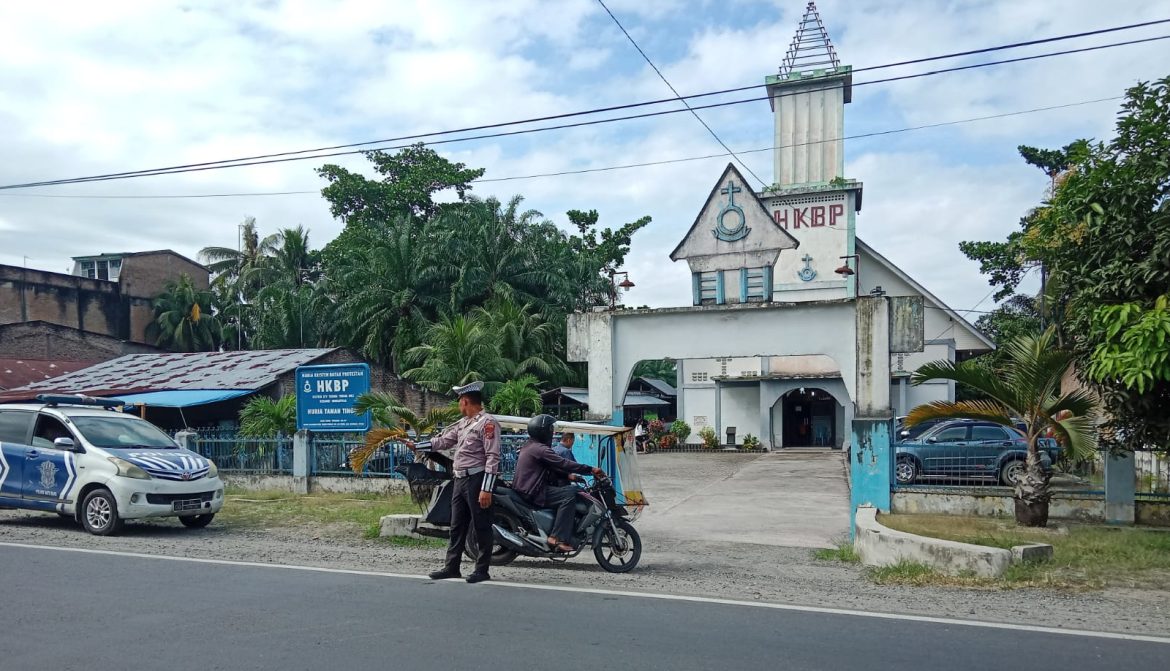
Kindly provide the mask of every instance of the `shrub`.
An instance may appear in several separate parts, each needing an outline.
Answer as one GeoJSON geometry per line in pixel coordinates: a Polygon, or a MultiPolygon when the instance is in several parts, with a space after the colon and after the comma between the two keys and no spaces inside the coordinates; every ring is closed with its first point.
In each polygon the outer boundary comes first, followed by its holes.
{"type": "Polygon", "coordinates": [[[754,450],[759,448],[761,444],[759,438],[756,437],[749,433],[744,436],[742,447],[747,450],[754,450]]]}
{"type": "Polygon", "coordinates": [[[684,445],[691,435],[691,427],[684,421],[680,419],[676,419],[669,427],[670,434],[674,437],[676,443],[684,445]]]}
{"type": "Polygon", "coordinates": [[[666,433],[659,437],[656,444],[659,449],[669,449],[676,446],[677,442],[676,436],[670,433],[666,433]]]}
{"type": "Polygon", "coordinates": [[[717,435],[713,427],[708,426],[703,428],[699,431],[699,435],[705,448],[712,449],[718,447],[719,444],[717,435]]]}
{"type": "Polygon", "coordinates": [[[648,423],[648,434],[651,441],[656,442],[660,437],[666,433],[666,426],[661,420],[655,419],[648,423]]]}

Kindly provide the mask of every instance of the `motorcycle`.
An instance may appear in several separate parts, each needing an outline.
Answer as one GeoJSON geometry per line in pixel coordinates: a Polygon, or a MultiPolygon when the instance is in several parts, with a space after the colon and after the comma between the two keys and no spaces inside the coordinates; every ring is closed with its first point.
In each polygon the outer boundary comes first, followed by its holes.
{"type": "MultiPolygon", "coordinates": [[[[572,539],[563,541],[573,548],[572,552],[560,552],[549,546],[548,539],[554,520],[554,510],[533,508],[506,482],[498,482],[493,493],[493,531],[492,566],[504,566],[520,555],[562,561],[575,558],[588,546],[592,547],[595,560],[605,571],[613,573],[625,573],[635,568],[640,560],[642,544],[627,508],[618,502],[612,480],[602,476],[579,492],[575,507],[572,539]]],[[[477,542],[473,533],[468,538],[464,554],[473,559],[479,554],[477,542]]]]}

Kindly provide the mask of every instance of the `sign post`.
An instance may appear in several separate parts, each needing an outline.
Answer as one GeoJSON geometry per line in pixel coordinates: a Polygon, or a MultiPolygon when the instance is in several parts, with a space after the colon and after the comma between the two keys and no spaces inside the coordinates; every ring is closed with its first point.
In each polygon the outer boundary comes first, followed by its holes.
{"type": "Polygon", "coordinates": [[[367,363],[353,364],[301,366],[296,369],[297,430],[309,430],[317,432],[364,432],[370,429],[370,413],[357,414],[353,411],[358,397],[370,391],[370,369],[367,363]]]}

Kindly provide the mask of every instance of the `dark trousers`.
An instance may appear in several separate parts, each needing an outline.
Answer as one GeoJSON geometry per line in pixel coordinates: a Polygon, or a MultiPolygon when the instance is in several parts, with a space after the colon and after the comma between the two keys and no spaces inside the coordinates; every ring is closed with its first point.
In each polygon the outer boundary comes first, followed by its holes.
{"type": "Polygon", "coordinates": [[[468,533],[475,533],[479,552],[476,562],[475,572],[488,574],[493,543],[491,510],[481,508],[478,499],[482,485],[484,474],[480,473],[464,478],[455,478],[452,489],[450,539],[446,559],[446,569],[458,573],[468,533]]]}
{"type": "Polygon", "coordinates": [[[574,512],[577,495],[581,490],[574,486],[564,486],[562,487],[547,487],[545,491],[545,507],[555,510],[554,524],[551,535],[561,542],[572,543],[574,512]]]}

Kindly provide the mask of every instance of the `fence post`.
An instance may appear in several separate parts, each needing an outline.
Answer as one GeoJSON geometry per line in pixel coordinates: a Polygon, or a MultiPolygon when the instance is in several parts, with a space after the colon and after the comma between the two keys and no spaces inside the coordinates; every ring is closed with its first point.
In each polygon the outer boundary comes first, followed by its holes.
{"type": "Polygon", "coordinates": [[[1134,452],[1121,452],[1113,454],[1107,452],[1104,456],[1105,466],[1105,521],[1109,524],[1134,524],[1136,511],[1135,506],[1136,474],[1134,452]]]}
{"type": "Polygon", "coordinates": [[[293,437],[293,482],[294,494],[309,494],[309,468],[311,441],[310,433],[306,430],[298,430],[293,437]]]}
{"type": "Polygon", "coordinates": [[[175,440],[181,448],[191,451],[197,451],[194,444],[199,435],[195,432],[186,430],[182,430],[174,435],[175,440]]]}

